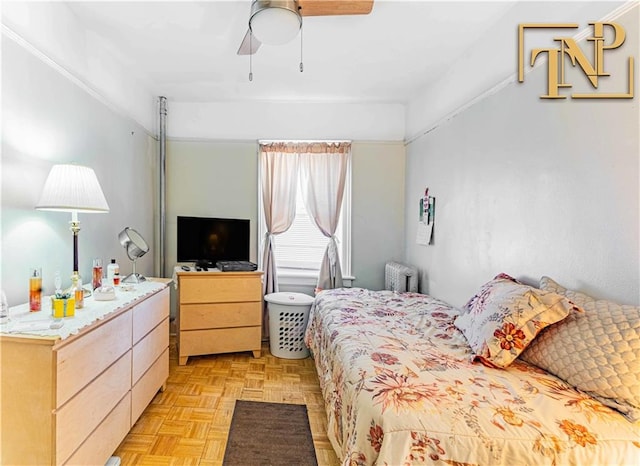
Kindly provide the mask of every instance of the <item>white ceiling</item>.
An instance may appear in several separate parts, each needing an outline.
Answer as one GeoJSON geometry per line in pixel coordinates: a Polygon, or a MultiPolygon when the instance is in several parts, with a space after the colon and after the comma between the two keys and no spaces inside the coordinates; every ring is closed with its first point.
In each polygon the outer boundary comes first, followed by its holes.
{"type": "Polygon", "coordinates": [[[147,84],[152,95],[163,95],[173,101],[196,102],[258,100],[404,103],[443,74],[452,63],[459,58],[517,1],[484,2],[468,1],[404,1],[376,0],[370,15],[319,17],[305,17],[303,27],[304,73],[299,73],[300,37],[282,46],[262,46],[253,58],[253,81],[249,82],[249,57],[236,55],[237,49],[246,31],[251,0],[216,0],[202,2],[184,1],[146,2],[67,2],[68,6],[91,34],[95,34],[125,66],[128,72],[147,84]]]}
{"type": "MultiPolygon", "coordinates": [[[[536,0],[468,1],[454,0],[376,0],[369,15],[304,17],[304,73],[299,73],[300,38],[282,46],[262,46],[252,60],[254,80],[249,82],[249,57],[236,54],[248,26],[251,0],[165,1],[63,1],[0,0],[2,33],[59,70],[103,102],[142,125],[151,134],[157,133],[157,96],[166,96],[171,107],[171,137],[238,139],[266,137],[295,138],[359,138],[363,140],[397,140],[415,137],[515,76],[517,56],[517,25],[523,23],[576,23],[587,32],[589,22],[614,18],[623,11],[638,4],[638,0],[536,0]]],[[[528,31],[526,49],[553,45],[553,31],[528,31]]]]}

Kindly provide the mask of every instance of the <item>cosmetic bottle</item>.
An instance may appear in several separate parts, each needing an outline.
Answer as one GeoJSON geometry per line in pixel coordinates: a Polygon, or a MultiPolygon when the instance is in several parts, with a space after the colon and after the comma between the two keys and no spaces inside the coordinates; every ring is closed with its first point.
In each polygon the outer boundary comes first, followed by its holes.
{"type": "Polygon", "coordinates": [[[72,288],[75,299],[75,305],[76,309],[82,309],[84,306],[84,292],[82,283],[82,279],[78,273],[74,273],[72,277],[72,288]]]}
{"type": "Polygon", "coordinates": [[[10,318],[9,317],[9,308],[7,299],[4,290],[0,290],[0,324],[9,322],[10,318]]]}
{"type": "Polygon", "coordinates": [[[102,272],[103,274],[102,259],[98,258],[93,259],[92,280],[92,285],[93,291],[101,286],[102,286],[102,272]]]}
{"type": "Polygon", "coordinates": [[[38,268],[31,268],[29,276],[29,308],[31,312],[41,311],[42,287],[42,275],[41,268],[37,267],[38,268]]]}
{"type": "Polygon", "coordinates": [[[55,295],[61,295],[62,291],[61,287],[62,285],[62,281],[61,276],[59,271],[56,271],[54,275],[54,277],[55,295]]]}
{"type": "Polygon", "coordinates": [[[120,281],[119,269],[119,265],[117,264],[115,259],[111,259],[110,263],[107,267],[107,283],[115,286],[119,285],[120,281]]]}

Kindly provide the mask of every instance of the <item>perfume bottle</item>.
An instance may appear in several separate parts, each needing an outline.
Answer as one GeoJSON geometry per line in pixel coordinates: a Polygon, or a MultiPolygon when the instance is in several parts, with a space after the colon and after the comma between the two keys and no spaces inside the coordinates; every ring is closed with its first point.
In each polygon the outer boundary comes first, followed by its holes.
{"type": "Polygon", "coordinates": [[[54,275],[54,277],[55,295],[57,296],[62,294],[62,290],[61,287],[62,283],[61,276],[59,271],[56,271],[54,275]]]}
{"type": "Polygon", "coordinates": [[[72,279],[72,288],[75,299],[75,305],[76,309],[82,309],[84,306],[84,291],[82,285],[82,280],[78,272],[74,272],[72,279]]]}
{"type": "Polygon", "coordinates": [[[42,285],[42,276],[40,268],[31,268],[29,278],[29,308],[31,312],[41,311],[42,285]]]}
{"type": "Polygon", "coordinates": [[[103,274],[102,259],[98,258],[93,259],[92,280],[92,287],[94,290],[102,286],[102,272],[103,274]]]}
{"type": "Polygon", "coordinates": [[[5,323],[9,322],[10,318],[9,317],[9,308],[7,299],[4,290],[0,290],[0,323],[5,323]]]}

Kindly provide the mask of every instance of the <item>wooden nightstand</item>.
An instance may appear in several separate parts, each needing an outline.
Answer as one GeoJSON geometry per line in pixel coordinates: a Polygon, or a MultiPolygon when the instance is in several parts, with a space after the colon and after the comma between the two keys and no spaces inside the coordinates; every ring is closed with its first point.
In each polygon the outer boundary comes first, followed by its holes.
{"type": "Polygon", "coordinates": [[[175,271],[178,279],[177,339],[178,351],[178,365],[186,365],[189,356],[244,351],[252,351],[255,358],[261,355],[262,312],[263,306],[261,271],[251,272],[221,272],[217,270],[211,271],[175,271]]]}

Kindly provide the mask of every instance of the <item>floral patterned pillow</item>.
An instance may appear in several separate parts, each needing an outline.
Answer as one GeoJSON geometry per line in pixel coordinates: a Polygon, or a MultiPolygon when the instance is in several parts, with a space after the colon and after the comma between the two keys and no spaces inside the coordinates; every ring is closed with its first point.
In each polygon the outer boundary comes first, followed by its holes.
{"type": "Polygon", "coordinates": [[[462,314],[456,318],[455,325],[462,331],[474,353],[474,360],[479,360],[488,366],[504,368],[508,366],[515,360],[542,329],[567,317],[575,307],[569,300],[558,294],[537,289],[523,284],[506,274],[501,274],[482,286],[479,292],[466,304],[462,314]]]}

